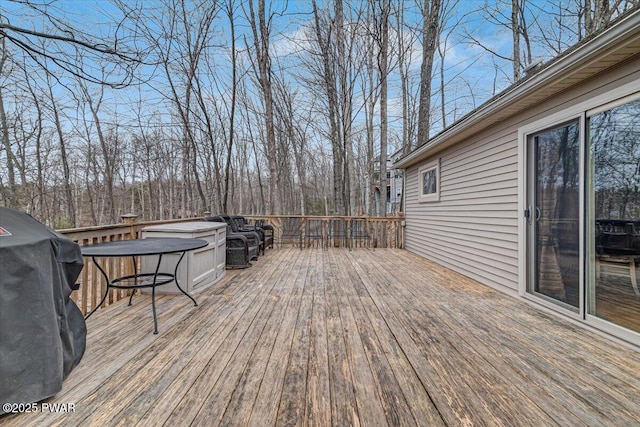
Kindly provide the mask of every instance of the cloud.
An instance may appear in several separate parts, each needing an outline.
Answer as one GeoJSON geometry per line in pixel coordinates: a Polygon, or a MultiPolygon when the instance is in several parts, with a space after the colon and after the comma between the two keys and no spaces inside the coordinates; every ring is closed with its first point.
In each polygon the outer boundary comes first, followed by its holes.
{"type": "Polygon", "coordinates": [[[292,55],[297,55],[310,48],[310,42],[307,36],[308,27],[304,25],[300,25],[299,27],[291,31],[281,33],[275,37],[271,45],[271,56],[283,58],[292,55]]]}

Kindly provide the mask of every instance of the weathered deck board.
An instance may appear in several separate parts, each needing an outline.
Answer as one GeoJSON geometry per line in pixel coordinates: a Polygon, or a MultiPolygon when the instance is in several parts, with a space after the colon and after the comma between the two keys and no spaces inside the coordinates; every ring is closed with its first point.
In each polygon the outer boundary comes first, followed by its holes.
{"type": "MultiPolygon", "coordinates": [[[[565,411],[582,411],[583,418],[588,424],[609,423],[621,413],[628,413],[632,419],[638,416],[638,403],[633,401],[635,395],[627,393],[628,385],[633,390],[640,386],[638,353],[631,351],[631,357],[620,357],[619,353],[608,351],[601,355],[602,345],[611,346],[611,342],[595,334],[582,335],[582,340],[576,340],[576,334],[585,333],[583,329],[524,305],[518,315],[513,314],[514,307],[510,299],[495,300],[495,293],[486,288],[486,297],[477,296],[473,299],[461,298],[465,293],[451,292],[470,286],[475,287],[473,281],[444,271],[430,284],[449,302],[441,301],[437,308],[444,310],[436,317],[448,323],[446,330],[457,331],[461,344],[478,337],[479,348],[486,350],[494,347],[494,357],[486,358],[486,363],[496,363],[497,357],[513,351],[512,355],[516,357],[506,366],[513,367],[519,364],[537,369],[537,375],[523,378],[519,385],[517,376],[506,377],[525,393],[532,395],[537,385],[544,384],[540,392],[531,397],[542,397],[554,391],[555,400],[541,399],[535,403],[540,406],[549,406],[549,415],[554,417],[561,416],[562,412],[555,412],[558,402],[566,406],[565,411]],[[607,395],[606,402],[598,402],[603,392],[607,395]],[[474,330],[473,334],[465,333],[464,330],[474,330]],[[452,309],[452,303],[458,306],[452,309]]],[[[398,262],[394,265],[397,271],[408,271],[401,276],[405,285],[402,289],[413,289],[416,298],[424,294],[424,286],[418,285],[425,279],[416,274],[416,270],[410,269],[411,263],[398,262]]],[[[387,266],[379,269],[384,274],[394,271],[387,266]]],[[[468,356],[474,351],[467,351],[468,356]]]]}
{"type": "MultiPolygon", "coordinates": [[[[407,365],[401,348],[396,345],[396,338],[393,334],[382,322],[381,313],[372,301],[372,297],[366,290],[362,278],[345,269],[343,263],[336,263],[345,278],[345,284],[344,289],[354,289],[350,293],[350,299],[349,303],[357,319],[358,331],[364,345],[364,349],[370,364],[369,369],[373,376],[378,397],[382,404],[387,423],[391,425],[410,425],[419,420],[426,422],[430,425],[436,425],[440,416],[432,405],[429,396],[424,388],[415,378],[413,371],[409,376],[395,375],[407,365]]],[[[346,256],[345,252],[340,256],[346,256]]]]}
{"type": "MultiPolygon", "coordinates": [[[[315,276],[313,282],[313,302],[311,308],[311,317],[309,349],[307,372],[307,382],[305,395],[303,424],[321,427],[331,424],[331,406],[328,360],[328,352],[326,320],[324,277],[323,276],[324,270],[323,257],[316,253],[314,266],[315,270],[315,276]]],[[[303,405],[301,401],[294,404],[303,405]]]]}
{"type": "MultiPolygon", "coordinates": [[[[280,401],[279,397],[282,393],[285,374],[291,352],[294,330],[300,307],[305,286],[310,252],[304,252],[304,258],[294,266],[291,277],[289,301],[279,326],[274,328],[277,335],[271,343],[271,350],[266,354],[268,361],[264,370],[264,375],[261,379],[255,400],[251,410],[249,425],[261,426],[275,424],[280,401]]],[[[226,416],[231,424],[235,415],[235,411],[227,411],[226,416]]]]}
{"type": "MultiPolygon", "coordinates": [[[[366,280],[366,288],[362,295],[368,295],[380,313],[373,313],[372,317],[377,315],[381,321],[386,323],[402,348],[410,349],[413,357],[411,361],[413,366],[418,367],[425,388],[431,399],[435,400],[441,416],[451,425],[465,425],[473,418],[482,419],[489,425],[500,424],[492,405],[488,404],[487,399],[475,399],[478,388],[473,388],[475,369],[464,369],[460,364],[460,357],[445,336],[436,313],[433,309],[423,317],[415,301],[395,287],[393,293],[386,292],[393,282],[384,277],[385,273],[377,268],[371,261],[375,262],[374,254],[359,254],[357,259],[364,258],[361,263],[358,259],[353,265],[356,273],[366,280]],[[422,316],[420,321],[415,316],[422,316]],[[436,382],[428,387],[429,382],[436,382]],[[417,349],[411,348],[417,344],[417,349]]],[[[382,323],[377,329],[385,330],[382,323]]]]}
{"type": "MultiPolygon", "coordinates": [[[[207,311],[203,312],[203,316],[209,316],[218,322],[219,326],[215,331],[211,331],[209,339],[203,344],[202,349],[180,374],[167,388],[157,400],[151,404],[141,419],[143,425],[163,425],[179,406],[182,411],[187,411],[193,414],[199,410],[199,404],[209,392],[211,388],[207,381],[213,381],[219,376],[223,366],[212,362],[213,357],[225,357],[233,346],[237,345],[238,339],[231,334],[237,327],[239,321],[243,316],[250,312],[251,304],[257,301],[261,294],[257,293],[255,289],[265,289],[258,285],[258,278],[248,277],[246,279],[237,281],[245,286],[243,290],[239,290],[234,294],[227,289],[221,294],[229,298],[228,307],[228,313],[212,313],[207,311]],[[194,401],[188,401],[192,397],[194,401]]],[[[241,273],[237,278],[243,278],[246,272],[241,273]]],[[[269,275],[271,271],[266,271],[265,276],[269,275]]],[[[273,269],[277,268],[278,264],[274,264],[273,269]]]]}
{"type": "MultiPolygon", "coordinates": [[[[352,376],[355,402],[358,408],[359,420],[362,425],[376,425],[383,426],[386,419],[384,408],[381,401],[379,382],[372,370],[370,352],[367,347],[371,344],[368,338],[362,331],[370,328],[371,324],[364,316],[361,308],[355,304],[357,296],[355,292],[356,282],[352,281],[345,273],[343,263],[338,259],[332,258],[331,268],[339,270],[342,281],[335,284],[335,291],[340,295],[339,314],[343,322],[345,345],[349,363],[352,368],[352,376]]],[[[342,251],[332,251],[329,255],[340,253],[342,251]]]]}
{"type": "MultiPolygon", "coordinates": [[[[454,389],[463,394],[458,399],[473,400],[473,393],[479,389],[486,389],[487,385],[491,385],[492,393],[481,400],[461,407],[465,409],[474,407],[475,416],[484,413],[483,418],[493,425],[512,425],[518,421],[512,417],[522,410],[528,412],[532,425],[548,425],[553,423],[537,406],[512,384],[512,379],[504,376],[505,366],[495,366],[496,352],[493,347],[481,347],[482,355],[470,344],[474,341],[475,334],[464,333],[459,335],[456,331],[469,331],[473,326],[457,313],[447,313],[447,307],[455,301],[455,295],[449,295],[445,292],[437,295],[422,292],[412,293],[407,290],[397,290],[396,295],[391,295],[383,284],[379,290],[383,301],[389,303],[394,300],[398,301],[390,314],[384,318],[393,316],[393,312],[397,313],[401,318],[404,314],[403,329],[412,331],[413,340],[422,344],[422,348],[439,355],[435,369],[441,369],[437,377],[450,380],[453,385],[443,388],[434,388],[431,393],[438,398],[442,396],[451,399],[448,395],[454,389]],[[399,302],[418,300],[423,298],[440,300],[439,304],[427,313],[410,308],[408,312],[403,314],[399,302]],[[459,323],[452,328],[451,321],[459,323]]],[[[455,423],[465,423],[472,414],[466,412],[449,415],[456,418],[455,423]]],[[[380,274],[382,282],[393,282],[393,278],[386,271],[380,274]]],[[[381,268],[374,258],[367,263],[377,269],[381,268]]]]}
{"type": "Polygon", "coordinates": [[[258,279],[250,293],[254,297],[249,306],[238,310],[238,320],[233,326],[229,333],[221,343],[219,349],[210,359],[205,372],[197,378],[193,386],[186,393],[167,420],[167,425],[190,424],[198,417],[211,425],[222,417],[236,385],[238,385],[252,351],[259,339],[265,323],[276,306],[276,299],[281,297],[277,292],[276,286],[280,280],[280,272],[287,267],[286,263],[281,259],[275,261],[272,266],[267,266],[268,273],[258,279]],[[203,419],[209,417],[208,421],[203,419]]]}
{"type": "MultiPolygon", "coordinates": [[[[310,336],[313,302],[313,295],[315,287],[315,281],[319,279],[316,269],[317,262],[310,262],[305,279],[300,304],[292,337],[289,360],[284,373],[281,396],[278,406],[276,425],[302,425],[305,417],[306,405],[300,403],[306,401],[306,390],[309,355],[310,336]]],[[[259,414],[255,412],[252,422],[260,426],[262,425],[259,418],[259,414]]]]}
{"type": "Polygon", "coordinates": [[[75,412],[9,415],[0,418],[2,426],[63,425],[152,425],[320,425],[630,425],[640,425],[640,353],[532,306],[502,294],[402,250],[290,249],[271,250],[249,269],[228,272],[224,279],[196,296],[198,308],[183,296],[158,297],[159,335],[153,335],[149,295],[136,295],[130,308],[125,300],[97,312],[88,322],[88,345],[84,359],[65,381],[63,389],[50,403],[75,403],[75,412]]]}

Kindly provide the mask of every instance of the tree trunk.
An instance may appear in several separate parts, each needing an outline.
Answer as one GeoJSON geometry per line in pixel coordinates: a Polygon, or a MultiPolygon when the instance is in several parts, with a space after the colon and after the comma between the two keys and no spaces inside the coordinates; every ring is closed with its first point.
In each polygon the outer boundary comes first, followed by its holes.
{"type": "Polygon", "coordinates": [[[435,43],[438,38],[438,34],[440,25],[440,18],[441,0],[424,0],[424,4],[422,12],[423,18],[423,28],[422,32],[423,40],[423,58],[421,68],[420,102],[419,109],[418,138],[418,146],[423,145],[428,141],[430,128],[430,112],[431,84],[433,64],[435,49],[435,43]]]}
{"type": "Polygon", "coordinates": [[[388,129],[387,104],[387,85],[388,63],[389,27],[389,0],[383,0],[382,5],[380,44],[380,50],[378,63],[380,76],[380,185],[381,203],[380,216],[386,216],[387,190],[387,147],[388,143],[387,139],[388,129]]]}
{"type": "Polygon", "coordinates": [[[19,208],[19,202],[17,194],[15,175],[14,156],[11,147],[8,124],[3,99],[2,89],[0,86],[0,122],[2,134],[2,141],[6,154],[6,163],[8,174],[8,181],[7,192],[5,199],[8,207],[19,208]]]}
{"type": "Polygon", "coordinates": [[[520,0],[512,0],[511,5],[511,24],[513,47],[513,77],[515,82],[520,79],[521,62],[520,59],[520,39],[519,22],[520,24],[519,14],[520,10],[519,3],[520,0]]]}
{"type": "Polygon", "coordinates": [[[395,10],[397,22],[398,42],[398,68],[401,85],[402,103],[402,151],[404,156],[412,150],[412,144],[409,138],[409,74],[408,69],[410,64],[406,63],[408,50],[405,44],[404,36],[405,36],[404,27],[404,9],[405,5],[402,1],[395,10]]]}
{"type": "MultiPolygon", "coordinates": [[[[271,80],[272,76],[271,62],[269,50],[270,40],[270,29],[267,25],[266,15],[265,0],[258,0],[258,21],[256,19],[253,0],[249,0],[249,7],[250,11],[249,18],[254,41],[255,59],[258,66],[256,73],[261,87],[265,110],[265,124],[266,136],[265,140],[269,173],[269,206],[268,211],[272,214],[280,214],[281,212],[278,184],[279,181],[277,151],[274,124],[273,101],[273,96],[271,80]]],[[[269,21],[271,21],[271,15],[269,21]]]]}
{"type": "MultiPolygon", "coordinates": [[[[99,97],[95,105],[92,99],[87,87],[81,83],[81,87],[84,94],[85,100],[90,110],[96,129],[98,140],[100,144],[104,165],[104,181],[106,186],[107,198],[109,206],[109,223],[115,223],[119,221],[116,215],[114,191],[114,160],[113,155],[115,150],[110,147],[104,135],[102,128],[102,124],[99,115],[99,109],[102,102],[103,94],[102,90],[99,97]]],[[[90,141],[90,135],[87,135],[87,140],[90,141]]]]}
{"type": "Polygon", "coordinates": [[[352,111],[351,92],[349,82],[349,70],[351,55],[346,53],[346,39],[344,31],[344,21],[345,23],[343,4],[342,0],[336,0],[334,4],[335,10],[335,17],[337,56],[335,59],[338,67],[338,77],[340,84],[340,108],[341,126],[342,132],[341,136],[342,146],[340,151],[343,151],[342,164],[338,166],[343,169],[342,174],[342,179],[340,183],[340,195],[344,209],[343,214],[352,215],[356,205],[355,198],[355,168],[353,155],[352,128],[352,111]]]}
{"type": "Polygon", "coordinates": [[[67,210],[67,219],[70,221],[71,227],[76,227],[76,214],[72,188],[70,180],[70,170],[65,140],[59,115],[59,110],[56,104],[51,82],[48,79],[48,86],[55,126],[59,142],[61,159],[63,170],[63,184],[66,200],[65,199],[67,210]]]}
{"type": "MultiPolygon", "coordinates": [[[[346,210],[343,187],[345,178],[344,175],[344,146],[341,136],[339,120],[339,109],[338,92],[336,83],[334,67],[336,58],[332,58],[330,51],[329,36],[325,38],[322,32],[324,28],[320,21],[319,10],[318,12],[316,1],[312,1],[314,19],[316,40],[321,52],[324,89],[327,96],[327,100],[333,161],[333,190],[334,212],[339,215],[346,215],[346,210]]],[[[332,31],[330,27],[328,31],[332,31]]]]}
{"type": "MultiPolygon", "coordinates": [[[[9,128],[3,98],[2,87],[0,84],[0,123],[2,134],[2,143],[6,152],[8,176],[9,181],[7,194],[5,197],[7,206],[15,208],[19,208],[19,204],[16,187],[14,159],[9,136],[9,128]]],[[[0,75],[1,75],[8,56],[6,48],[6,43],[3,37],[1,45],[2,53],[0,57],[0,75]]]]}
{"type": "Polygon", "coordinates": [[[229,1],[227,8],[227,12],[230,26],[231,46],[232,87],[231,100],[231,107],[229,118],[229,131],[227,151],[224,181],[224,187],[222,207],[224,212],[228,212],[229,183],[229,179],[231,160],[233,149],[235,129],[235,114],[237,99],[237,57],[235,35],[235,22],[233,13],[234,9],[234,5],[233,1],[229,1]]]}
{"type": "Polygon", "coordinates": [[[38,195],[38,202],[40,206],[39,210],[40,214],[39,217],[49,219],[50,215],[46,195],[46,190],[44,180],[44,171],[42,145],[43,121],[43,113],[40,100],[31,84],[26,67],[24,70],[25,77],[25,81],[37,112],[37,131],[35,137],[35,150],[37,174],[36,184],[38,195]]]}
{"type": "Polygon", "coordinates": [[[375,205],[375,186],[376,188],[375,175],[374,148],[374,113],[376,98],[375,94],[374,79],[373,48],[370,46],[367,53],[366,61],[368,90],[365,99],[366,138],[366,156],[367,178],[367,212],[369,216],[373,216],[376,212],[375,205]]]}

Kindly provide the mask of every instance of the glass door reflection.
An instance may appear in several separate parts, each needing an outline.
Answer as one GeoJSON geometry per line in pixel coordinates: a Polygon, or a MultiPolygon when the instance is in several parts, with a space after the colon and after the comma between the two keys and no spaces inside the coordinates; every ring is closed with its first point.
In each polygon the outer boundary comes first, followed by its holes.
{"type": "Polygon", "coordinates": [[[588,313],[633,331],[640,332],[640,292],[638,288],[640,265],[640,99],[591,115],[588,119],[589,163],[587,195],[590,208],[588,233],[590,272],[588,295],[588,313]]]}
{"type": "Polygon", "coordinates": [[[580,149],[579,119],[563,125],[543,131],[531,137],[529,149],[531,162],[529,169],[534,173],[530,176],[529,205],[529,253],[531,258],[529,264],[534,269],[530,271],[528,291],[564,306],[577,313],[580,303],[580,149]]]}

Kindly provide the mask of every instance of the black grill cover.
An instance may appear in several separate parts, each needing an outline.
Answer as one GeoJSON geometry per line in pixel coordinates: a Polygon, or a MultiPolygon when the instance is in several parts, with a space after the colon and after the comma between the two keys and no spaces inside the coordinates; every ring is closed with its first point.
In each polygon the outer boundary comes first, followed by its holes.
{"type": "Polygon", "coordinates": [[[82,314],[70,297],[83,266],[80,248],[76,243],[56,233],[26,214],[7,208],[0,208],[0,403],[32,403],[52,396],[61,390],[63,380],[80,361],[84,353],[86,336],[86,325],[82,314]]]}

